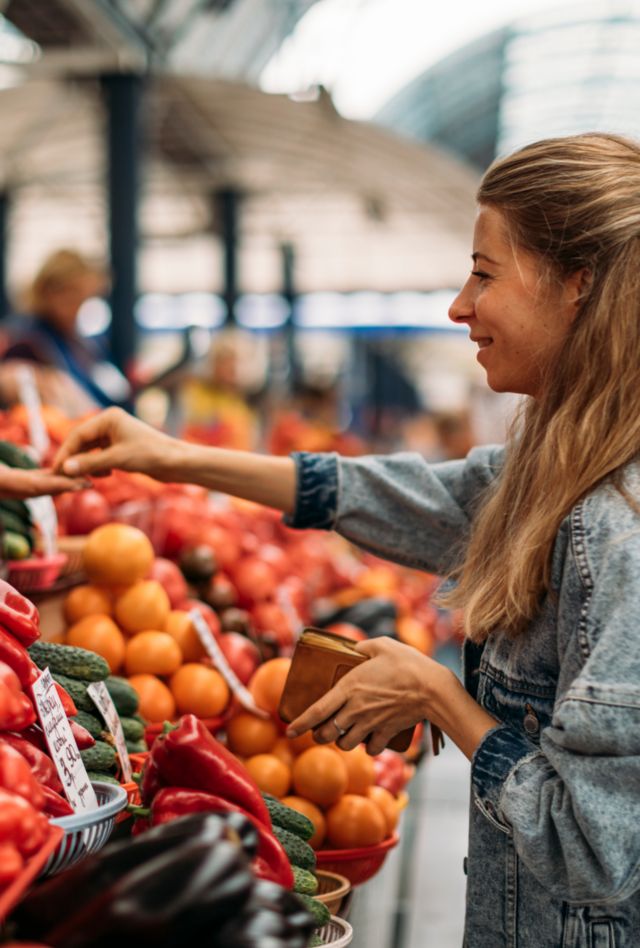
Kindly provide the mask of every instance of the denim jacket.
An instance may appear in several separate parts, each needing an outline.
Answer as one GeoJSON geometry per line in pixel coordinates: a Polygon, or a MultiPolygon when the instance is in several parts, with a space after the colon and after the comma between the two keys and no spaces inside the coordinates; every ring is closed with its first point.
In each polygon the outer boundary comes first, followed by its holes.
{"type": "MultiPolygon", "coordinates": [[[[528,630],[514,640],[497,631],[482,647],[464,644],[465,687],[500,724],[486,734],[472,760],[465,947],[479,948],[640,948],[640,517],[611,483],[605,481],[578,503],[560,526],[552,554],[552,589],[528,630]]],[[[332,455],[297,454],[298,494],[291,526],[333,529],[372,553],[411,567],[442,574],[459,558],[476,504],[503,464],[502,447],[475,448],[465,460],[431,465],[414,453],[347,459],[332,455]]],[[[625,468],[625,486],[632,495],[640,498],[640,461],[625,468]]]]}

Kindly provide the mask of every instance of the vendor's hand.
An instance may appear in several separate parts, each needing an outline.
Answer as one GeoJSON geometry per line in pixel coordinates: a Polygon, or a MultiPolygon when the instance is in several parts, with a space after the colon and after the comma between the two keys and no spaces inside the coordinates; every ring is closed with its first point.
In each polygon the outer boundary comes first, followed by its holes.
{"type": "Polygon", "coordinates": [[[29,470],[12,468],[2,465],[0,469],[0,499],[18,499],[22,500],[45,495],[55,495],[69,491],[76,491],[84,489],[91,485],[82,479],[56,474],[47,469],[29,470]]]}
{"type": "Polygon", "coordinates": [[[397,733],[427,718],[435,722],[433,698],[451,688],[461,687],[448,669],[409,646],[387,637],[380,637],[369,641],[358,643],[357,649],[371,658],[351,670],[327,693],[291,724],[287,731],[288,736],[295,736],[313,728],[316,741],[320,743],[336,742],[341,749],[350,750],[367,740],[367,752],[372,755],[380,753],[397,733]],[[346,733],[340,737],[334,719],[346,733]]]}
{"type": "Polygon", "coordinates": [[[102,476],[110,473],[112,469],[141,472],[162,480],[162,469],[169,450],[176,443],[173,439],[140,421],[120,408],[109,408],[74,428],[60,448],[54,460],[54,470],[72,476],[87,475],[102,476]]]}

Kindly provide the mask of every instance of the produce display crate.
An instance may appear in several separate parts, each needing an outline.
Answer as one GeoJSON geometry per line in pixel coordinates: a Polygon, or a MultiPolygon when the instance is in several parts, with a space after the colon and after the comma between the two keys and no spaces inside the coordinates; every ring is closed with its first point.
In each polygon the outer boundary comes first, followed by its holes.
{"type": "Polygon", "coordinates": [[[57,849],[64,835],[64,830],[60,827],[51,825],[49,836],[42,848],[29,860],[23,870],[16,878],[0,895],[0,922],[5,918],[24,895],[32,883],[40,874],[48,860],[57,849]]]}
{"type": "Polygon", "coordinates": [[[399,843],[399,837],[397,833],[377,845],[353,849],[321,849],[316,852],[318,868],[345,876],[350,882],[352,886],[357,886],[367,881],[375,875],[381,868],[389,851],[399,843]]]}
{"type": "Polygon", "coordinates": [[[40,877],[49,876],[68,868],[89,854],[97,851],[105,845],[113,830],[117,815],[127,806],[127,793],[121,786],[97,781],[93,783],[99,805],[97,810],[84,814],[76,814],[52,819],[50,823],[61,828],[64,834],[57,847],[50,855],[41,870],[40,877]]]}
{"type": "Polygon", "coordinates": [[[37,556],[22,560],[13,560],[8,562],[8,572],[7,581],[20,592],[26,594],[48,590],[54,585],[67,561],[66,553],[59,552],[48,556],[37,556]]]}

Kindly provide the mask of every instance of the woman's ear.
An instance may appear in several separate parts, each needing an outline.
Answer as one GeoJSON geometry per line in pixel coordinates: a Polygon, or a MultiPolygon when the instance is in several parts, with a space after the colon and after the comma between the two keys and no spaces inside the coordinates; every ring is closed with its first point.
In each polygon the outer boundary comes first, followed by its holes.
{"type": "Polygon", "coordinates": [[[588,296],[591,288],[593,276],[592,271],[588,268],[584,267],[571,274],[565,281],[565,299],[568,305],[572,307],[575,315],[588,296]]]}

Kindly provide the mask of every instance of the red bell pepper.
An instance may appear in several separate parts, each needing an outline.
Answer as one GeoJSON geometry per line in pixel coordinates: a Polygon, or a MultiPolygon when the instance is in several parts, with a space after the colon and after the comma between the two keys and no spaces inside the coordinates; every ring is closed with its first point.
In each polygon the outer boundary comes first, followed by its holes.
{"type": "Polygon", "coordinates": [[[28,802],[18,795],[0,789],[0,845],[4,843],[11,843],[16,846],[21,855],[25,858],[32,856],[44,843],[49,833],[49,823],[46,816],[32,807],[28,802]]]}
{"type": "MultiPolygon", "coordinates": [[[[152,751],[143,766],[140,784],[140,793],[142,802],[145,806],[149,806],[157,793],[164,786],[152,751]]],[[[154,745],[160,738],[156,738],[154,745]]]]}
{"type": "Polygon", "coordinates": [[[264,801],[257,786],[243,765],[212,735],[201,721],[191,713],[181,718],[176,728],[156,738],[152,747],[151,755],[162,783],[170,787],[185,787],[210,793],[236,803],[270,829],[271,821],[264,801]]]}
{"type": "Polygon", "coordinates": [[[44,812],[50,817],[60,817],[74,814],[74,811],[69,802],[57,792],[46,786],[42,786],[42,791],[44,799],[44,812]]]}
{"type": "Polygon", "coordinates": [[[0,889],[4,889],[11,884],[24,868],[24,860],[18,849],[13,843],[7,842],[0,844],[0,889]]]}
{"type": "Polygon", "coordinates": [[[7,743],[21,754],[30,766],[35,779],[41,784],[49,787],[60,794],[63,789],[54,764],[50,757],[28,740],[17,734],[2,732],[0,736],[0,743],[7,743]]]}
{"type": "Polygon", "coordinates": [[[21,753],[6,743],[0,742],[0,788],[16,794],[26,799],[37,809],[42,809],[44,804],[44,797],[41,787],[33,775],[29,765],[21,753]]]}
{"type": "Polygon", "coordinates": [[[0,624],[22,642],[27,647],[39,638],[39,616],[36,607],[7,582],[0,580],[0,624]]]}
{"type": "Polygon", "coordinates": [[[95,739],[88,730],[72,719],[69,719],[69,724],[79,750],[83,750],[95,745],[95,739]]]}
{"type": "Polygon", "coordinates": [[[19,679],[15,672],[6,664],[0,661],[0,729],[6,729],[21,730],[35,722],[36,718],[35,712],[29,698],[22,691],[19,679]]]}
{"type": "Polygon", "coordinates": [[[26,648],[9,632],[0,624],[0,660],[10,667],[16,674],[23,689],[29,686],[39,677],[40,671],[31,658],[26,648]]]}
{"type": "Polygon", "coordinates": [[[151,805],[151,821],[154,826],[187,815],[199,812],[238,812],[251,822],[258,834],[258,849],[257,856],[264,861],[271,872],[271,879],[283,887],[291,889],[294,883],[293,874],[289,860],[282,846],[269,829],[254,816],[238,805],[222,797],[206,792],[179,787],[167,787],[157,793],[151,805]]]}

